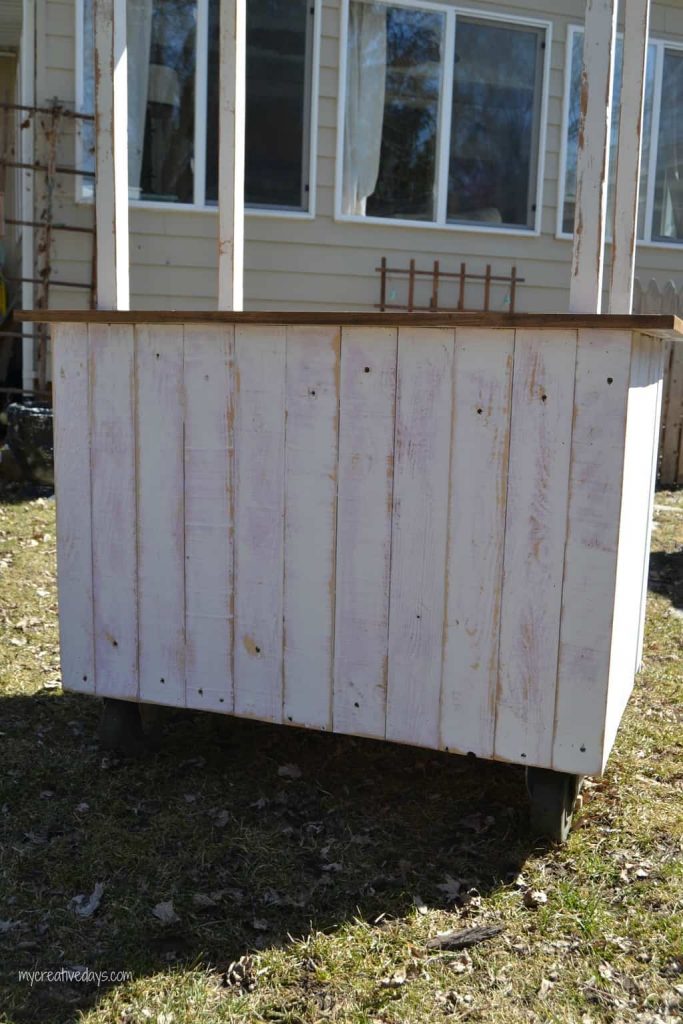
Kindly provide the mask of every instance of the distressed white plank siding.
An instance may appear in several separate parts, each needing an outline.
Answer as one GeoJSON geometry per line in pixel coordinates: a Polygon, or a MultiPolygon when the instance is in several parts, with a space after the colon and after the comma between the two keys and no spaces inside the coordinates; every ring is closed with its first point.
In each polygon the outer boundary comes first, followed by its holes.
{"type": "Polygon", "coordinates": [[[266,330],[256,327],[238,327],[236,333],[236,378],[239,382],[235,424],[235,712],[279,722],[282,718],[283,686],[284,494],[285,378],[286,328],[277,326],[266,330]]]}
{"type": "Polygon", "coordinates": [[[225,712],[233,710],[233,513],[231,496],[233,490],[232,449],[234,328],[230,325],[186,325],[184,329],[184,380],[185,428],[184,451],[185,505],[185,566],[186,700],[189,707],[225,712]]]}
{"type": "Polygon", "coordinates": [[[139,697],[138,671],[137,488],[137,466],[135,436],[136,408],[134,329],[131,325],[115,326],[92,324],[88,329],[90,354],[91,424],[92,550],[94,613],[94,639],[98,694],[131,698],[139,697]]]}
{"type": "Polygon", "coordinates": [[[664,343],[622,329],[346,326],[200,325],[63,325],[56,334],[58,552],[64,686],[83,692],[217,711],[584,773],[602,771],[639,661],[664,343]]]}
{"type": "Polygon", "coordinates": [[[70,482],[70,486],[61,489],[57,509],[57,544],[59,552],[59,578],[61,673],[64,687],[77,692],[93,692],[95,684],[94,652],[90,448],[91,440],[89,412],[89,351],[87,329],[70,325],[61,325],[56,329],[57,343],[54,367],[54,396],[55,418],[54,426],[55,472],[59,478],[70,482]]]}
{"type": "Polygon", "coordinates": [[[290,723],[326,729],[332,726],[332,683],[333,667],[339,391],[340,328],[291,327],[287,329],[285,463],[286,469],[284,560],[284,719],[290,723]]]}
{"type": "MultiPolygon", "coordinates": [[[[585,708],[606,700],[615,587],[624,456],[624,439],[631,356],[631,332],[583,331],[578,336],[574,413],[562,601],[553,762],[556,770],[575,770],[568,767],[583,761],[595,763],[603,744],[604,715],[586,716],[585,708]]],[[[649,477],[641,486],[649,487],[649,477]]]]}
{"type": "Polygon", "coordinates": [[[397,329],[350,327],[343,329],[341,373],[341,397],[336,579],[336,612],[333,723],[335,731],[383,738],[385,730],[388,668],[387,651],[394,457],[394,433],[397,353],[397,329]]]}
{"type": "Polygon", "coordinates": [[[450,475],[449,538],[447,561],[447,609],[441,701],[441,745],[487,758],[493,754],[496,690],[498,678],[498,655],[509,448],[514,331],[499,331],[495,335],[482,329],[457,329],[454,365],[454,409],[450,475]]]}
{"type": "Polygon", "coordinates": [[[138,454],[137,499],[139,644],[139,695],[142,700],[178,706],[185,706],[184,498],[185,494],[183,447],[184,414],[183,401],[183,326],[138,325],[135,329],[136,372],[137,450],[138,454]]]}
{"type": "Polygon", "coordinates": [[[661,431],[662,398],[664,389],[664,376],[666,364],[666,353],[664,344],[660,341],[656,345],[653,357],[654,363],[651,369],[651,375],[657,388],[657,392],[651,414],[654,419],[648,426],[652,433],[650,475],[646,521],[646,542],[644,546],[644,552],[639,620],[638,640],[636,654],[636,671],[640,671],[642,667],[647,595],[648,590],[650,553],[653,522],[655,490],[656,485],[659,442],[661,431]]]}
{"type": "Polygon", "coordinates": [[[499,685],[496,704],[495,755],[533,765],[548,765],[551,758],[568,491],[576,347],[575,331],[516,331],[501,622],[499,685]]]}
{"type": "Polygon", "coordinates": [[[640,657],[641,619],[644,580],[649,560],[645,545],[652,513],[653,490],[652,471],[652,449],[657,430],[662,377],[661,342],[657,339],[636,335],[634,339],[626,427],[626,450],[624,468],[614,609],[603,759],[606,760],[613,743],[622,713],[631,692],[640,657]]]}
{"type": "Polygon", "coordinates": [[[445,570],[447,546],[449,463],[452,422],[452,372],[454,330],[435,328],[399,328],[392,546],[389,631],[389,678],[387,700],[386,738],[435,748],[439,743],[439,705],[445,610],[445,570]]]}

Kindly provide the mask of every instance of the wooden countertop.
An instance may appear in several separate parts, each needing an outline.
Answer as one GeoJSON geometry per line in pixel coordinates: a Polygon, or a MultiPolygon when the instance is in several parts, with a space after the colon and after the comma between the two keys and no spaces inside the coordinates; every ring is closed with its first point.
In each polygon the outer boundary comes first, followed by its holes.
{"type": "Polygon", "coordinates": [[[606,314],[559,314],[521,313],[515,314],[466,312],[460,313],[388,312],[380,313],[332,311],[314,312],[258,312],[178,311],[36,310],[16,312],[16,318],[23,322],[61,323],[162,324],[202,323],[333,326],[406,326],[518,328],[535,329],[571,329],[590,328],[631,330],[683,340],[683,320],[671,314],[610,315],[606,314]]]}

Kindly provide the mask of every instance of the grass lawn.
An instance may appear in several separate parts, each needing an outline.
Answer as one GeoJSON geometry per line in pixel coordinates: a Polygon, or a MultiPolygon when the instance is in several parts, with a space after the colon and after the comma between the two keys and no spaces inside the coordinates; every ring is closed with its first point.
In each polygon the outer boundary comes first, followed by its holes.
{"type": "Polygon", "coordinates": [[[0,1021],[42,1024],[180,1024],[238,1022],[389,1024],[449,1021],[673,1024],[683,1017],[683,494],[658,493],[644,665],[604,778],[590,782],[568,845],[545,851],[529,842],[523,774],[517,767],[198,714],[161,711],[156,724],[158,750],[133,763],[103,755],[96,742],[98,700],[62,694],[60,686],[55,586],[54,502],[5,489],[0,503],[0,1021]],[[502,933],[464,952],[429,948],[427,939],[450,928],[502,924],[502,933]],[[19,981],[19,970],[57,971],[64,967],[130,973],[127,981],[19,981]]]}

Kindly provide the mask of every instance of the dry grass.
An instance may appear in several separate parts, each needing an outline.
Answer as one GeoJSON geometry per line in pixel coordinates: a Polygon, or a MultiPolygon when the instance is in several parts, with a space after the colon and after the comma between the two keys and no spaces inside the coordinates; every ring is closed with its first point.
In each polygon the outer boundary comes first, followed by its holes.
{"type": "Polygon", "coordinates": [[[518,768],[206,716],[163,712],[159,721],[160,749],[137,763],[105,758],[96,744],[97,701],[63,694],[58,687],[53,502],[5,492],[0,508],[0,678],[2,761],[0,776],[0,1021],[106,1024],[224,1022],[391,1024],[432,1021],[668,1023],[683,1019],[683,729],[680,703],[683,656],[683,572],[683,494],[659,494],[645,664],[605,777],[588,789],[585,805],[567,847],[548,851],[529,845],[522,773],[518,768]],[[434,953],[424,942],[439,931],[477,923],[503,923],[505,933],[465,953],[434,953]],[[115,984],[18,981],[19,969],[57,970],[65,966],[131,972],[131,980],[115,984]],[[90,916],[78,917],[72,898],[93,893],[97,882],[104,886],[99,908],[90,916]],[[163,924],[152,911],[171,900],[177,920],[163,924]]]}

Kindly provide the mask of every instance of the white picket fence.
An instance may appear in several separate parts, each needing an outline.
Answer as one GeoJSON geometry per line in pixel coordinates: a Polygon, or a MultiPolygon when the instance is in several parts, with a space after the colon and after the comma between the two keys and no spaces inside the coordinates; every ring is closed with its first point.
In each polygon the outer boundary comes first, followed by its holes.
{"type": "MultiPolygon", "coordinates": [[[[683,346],[667,342],[663,391],[658,479],[662,486],[674,486],[683,484],[683,346]]],[[[633,313],[671,313],[683,318],[683,287],[679,288],[670,280],[661,288],[652,278],[645,287],[636,279],[634,288],[633,313]]]]}

